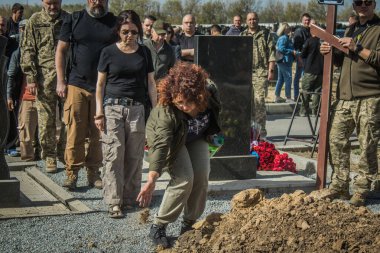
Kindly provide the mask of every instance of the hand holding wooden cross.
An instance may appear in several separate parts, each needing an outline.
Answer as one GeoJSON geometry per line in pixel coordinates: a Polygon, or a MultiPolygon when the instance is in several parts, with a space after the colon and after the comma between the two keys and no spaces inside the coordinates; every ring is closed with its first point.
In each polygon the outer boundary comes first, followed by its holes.
{"type": "Polygon", "coordinates": [[[330,45],[347,54],[349,53],[349,49],[348,48],[343,46],[340,42],[340,39],[332,34],[329,33],[315,24],[311,24],[310,27],[310,31],[312,35],[317,37],[324,41],[329,43],[330,45]]]}

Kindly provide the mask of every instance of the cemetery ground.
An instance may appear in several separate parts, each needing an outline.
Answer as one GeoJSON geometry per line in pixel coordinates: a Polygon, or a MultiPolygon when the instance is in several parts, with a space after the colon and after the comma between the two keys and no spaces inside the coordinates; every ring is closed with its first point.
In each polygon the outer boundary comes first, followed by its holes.
{"type": "Polygon", "coordinates": [[[364,207],[356,208],[342,201],[336,201],[332,202],[328,199],[324,199],[318,196],[319,192],[312,192],[309,196],[302,191],[297,191],[292,194],[285,194],[278,198],[265,199],[260,190],[245,190],[234,196],[231,202],[231,211],[226,214],[214,213],[194,225],[195,230],[187,232],[179,238],[173,249],[161,252],[195,252],[199,253],[214,252],[380,252],[380,215],[373,213],[364,207]]]}
{"type": "MultiPolygon", "coordinates": [[[[380,252],[380,199],[369,199],[366,207],[359,208],[350,206],[347,201],[324,199],[316,193],[308,195],[292,186],[288,194],[279,191],[266,190],[262,192],[258,190],[236,191],[210,191],[206,208],[200,222],[195,225],[195,229],[178,238],[180,227],[180,220],[168,226],[167,232],[173,244],[178,239],[173,248],[161,252],[370,252],[380,252]]],[[[142,209],[135,207],[127,211],[124,219],[115,220],[108,217],[106,205],[102,202],[102,191],[87,187],[85,171],[81,170],[79,175],[78,190],[74,192],[65,192],[71,195],[71,199],[64,195],[66,206],[70,202],[72,208],[64,213],[48,214],[32,217],[0,219],[0,252],[137,252],[154,252],[162,250],[153,246],[148,237],[150,225],[162,199],[162,195],[155,196],[149,209],[142,209]]],[[[288,112],[284,114],[268,114],[268,140],[290,153],[297,149],[303,151],[311,145],[296,141],[290,141],[283,147],[283,140],[292,115],[288,112]]],[[[312,159],[301,157],[298,152],[297,159],[303,160],[299,165],[299,174],[309,177],[307,180],[315,181],[315,166],[309,166],[312,159]]],[[[38,172],[60,186],[64,179],[64,171],[61,163],[58,174],[46,175],[42,168],[38,168],[38,172]]],[[[292,131],[306,135],[310,132],[305,127],[306,121],[305,117],[296,117],[292,131]]],[[[37,204],[58,208],[61,203],[57,200],[40,200],[37,204]]],[[[147,174],[147,163],[142,171],[147,174]]],[[[310,192],[312,188],[306,186],[306,192],[310,192]]],[[[167,178],[163,178],[162,183],[167,183],[167,178]]],[[[43,163],[38,163],[39,167],[43,167],[43,163]]],[[[8,160],[10,164],[17,161],[8,160]]],[[[328,176],[332,172],[328,169],[328,176]]]]}

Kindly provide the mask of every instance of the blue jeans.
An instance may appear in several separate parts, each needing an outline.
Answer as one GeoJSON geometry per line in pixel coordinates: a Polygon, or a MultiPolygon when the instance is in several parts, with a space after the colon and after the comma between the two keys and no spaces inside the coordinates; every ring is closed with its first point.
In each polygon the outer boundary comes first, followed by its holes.
{"type": "MultiPolygon", "coordinates": [[[[299,64],[298,59],[296,62],[296,71],[294,77],[293,85],[294,89],[294,99],[295,101],[298,97],[299,93],[299,81],[304,72],[304,67],[301,67],[299,64]]],[[[302,60],[305,64],[306,60],[306,59],[302,59],[302,60]]]]}
{"type": "Polygon", "coordinates": [[[277,63],[278,73],[278,77],[275,89],[275,95],[279,97],[281,92],[282,87],[285,81],[285,95],[287,98],[291,98],[291,92],[292,72],[292,63],[277,63]]]}

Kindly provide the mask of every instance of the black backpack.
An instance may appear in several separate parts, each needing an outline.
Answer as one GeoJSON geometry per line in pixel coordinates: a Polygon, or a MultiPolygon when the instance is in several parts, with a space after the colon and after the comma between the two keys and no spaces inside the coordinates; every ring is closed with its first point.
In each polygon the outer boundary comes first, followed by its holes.
{"type": "Polygon", "coordinates": [[[68,83],[70,73],[74,64],[76,64],[75,59],[75,50],[76,42],[74,38],[73,37],[74,31],[84,13],[84,10],[80,11],[77,11],[73,12],[70,16],[71,19],[72,29],[70,40],[70,46],[69,51],[68,58],[66,62],[66,67],[65,72],[66,80],[68,83]]]}

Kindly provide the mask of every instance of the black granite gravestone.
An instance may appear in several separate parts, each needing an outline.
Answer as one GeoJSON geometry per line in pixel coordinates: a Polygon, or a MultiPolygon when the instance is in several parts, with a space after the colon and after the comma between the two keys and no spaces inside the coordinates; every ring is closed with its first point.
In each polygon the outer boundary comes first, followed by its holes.
{"type": "Polygon", "coordinates": [[[0,117],[2,121],[0,129],[0,203],[9,203],[18,202],[20,197],[20,182],[15,178],[10,178],[9,168],[7,164],[4,156],[4,152],[5,144],[9,127],[9,120],[8,115],[9,115],[6,102],[7,101],[6,94],[6,90],[7,70],[6,66],[8,58],[4,55],[7,42],[7,38],[0,35],[0,117]]]}
{"type": "Polygon", "coordinates": [[[219,91],[222,104],[222,111],[220,116],[221,126],[225,139],[224,145],[211,159],[211,167],[210,180],[239,179],[245,179],[256,177],[257,159],[250,155],[250,128],[252,77],[252,58],[253,46],[252,37],[234,36],[195,36],[195,63],[201,66],[210,74],[210,78],[216,83],[219,91]]]}
{"type": "Polygon", "coordinates": [[[0,36],[0,117],[2,120],[0,131],[0,180],[6,180],[10,178],[9,169],[5,160],[4,153],[5,146],[8,132],[9,124],[7,104],[6,89],[6,77],[7,73],[6,68],[7,58],[5,55],[5,51],[8,39],[4,36],[0,36]]]}

